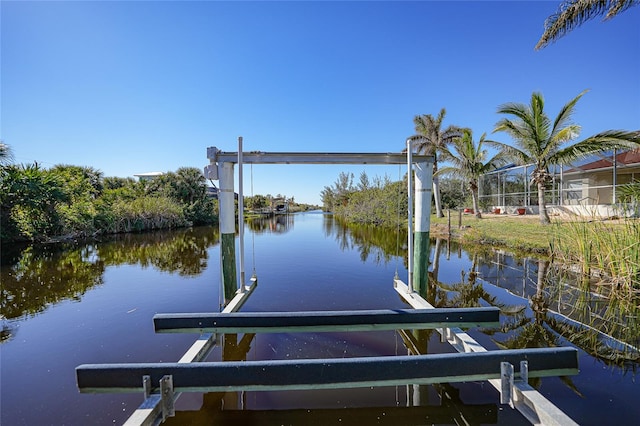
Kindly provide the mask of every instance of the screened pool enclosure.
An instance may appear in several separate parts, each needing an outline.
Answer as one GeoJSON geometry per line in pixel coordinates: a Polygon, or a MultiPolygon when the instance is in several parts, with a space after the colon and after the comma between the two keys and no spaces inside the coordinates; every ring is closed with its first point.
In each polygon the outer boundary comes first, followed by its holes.
{"type": "MultiPolygon", "coordinates": [[[[545,199],[551,214],[571,214],[605,216],[623,215],[638,215],[638,206],[620,203],[619,191],[622,186],[634,183],[640,184],[640,151],[619,151],[614,150],[596,154],[574,164],[551,167],[552,179],[545,191],[545,199]]],[[[530,180],[535,166],[530,164],[522,166],[507,166],[483,175],[479,181],[479,200],[483,211],[498,211],[509,214],[523,208],[528,213],[538,213],[538,196],[537,185],[530,180]]]]}

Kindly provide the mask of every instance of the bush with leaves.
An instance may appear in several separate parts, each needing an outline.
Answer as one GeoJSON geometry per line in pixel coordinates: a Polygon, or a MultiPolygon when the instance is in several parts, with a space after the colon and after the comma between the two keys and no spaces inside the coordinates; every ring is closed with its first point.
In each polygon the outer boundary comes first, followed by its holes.
{"type": "Polygon", "coordinates": [[[205,179],[198,168],[182,168],[145,183],[137,182],[131,178],[103,177],[101,172],[92,168],[68,165],[57,165],[50,169],[42,169],[38,164],[28,165],[0,164],[0,235],[3,243],[11,241],[46,241],[59,236],[83,237],[103,233],[117,233],[215,223],[217,216],[216,201],[207,196],[205,179]]]}
{"type": "Polygon", "coordinates": [[[44,240],[61,232],[59,213],[56,209],[57,204],[67,201],[68,197],[64,189],[64,182],[53,172],[43,169],[37,163],[32,165],[5,165],[0,168],[0,234],[3,240],[44,240]]]}
{"type": "Polygon", "coordinates": [[[342,172],[333,187],[326,187],[322,193],[324,208],[328,207],[327,201],[331,201],[331,210],[335,215],[349,223],[378,224],[386,226],[396,226],[399,221],[404,221],[407,215],[407,185],[406,178],[399,182],[392,182],[387,176],[383,179],[377,178],[371,182],[364,172],[360,177],[360,184],[356,187],[352,185],[352,175],[342,172]]]}

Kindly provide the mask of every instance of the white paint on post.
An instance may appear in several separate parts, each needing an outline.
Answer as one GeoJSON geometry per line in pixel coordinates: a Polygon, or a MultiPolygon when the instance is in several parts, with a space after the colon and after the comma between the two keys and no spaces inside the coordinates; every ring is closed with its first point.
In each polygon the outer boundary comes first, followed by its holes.
{"type": "Polygon", "coordinates": [[[240,135],[238,139],[238,170],[239,176],[238,219],[239,241],[239,254],[240,274],[238,288],[240,293],[244,292],[245,282],[245,273],[244,240],[244,211],[243,188],[243,139],[240,135]]]}
{"type": "Polygon", "coordinates": [[[234,164],[229,162],[221,162],[219,165],[219,180],[220,184],[218,196],[219,204],[219,210],[220,234],[235,234],[235,228],[234,195],[234,164]]]}
{"type": "Polygon", "coordinates": [[[412,170],[412,147],[411,140],[407,138],[407,158],[408,192],[408,266],[408,290],[411,294],[414,291],[413,286],[413,205],[412,170]]]}
{"type": "Polygon", "coordinates": [[[428,162],[416,163],[415,170],[415,203],[416,207],[415,220],[415,232],[429,232],[430,228],[431,194],[433,164],[428,162]]]}

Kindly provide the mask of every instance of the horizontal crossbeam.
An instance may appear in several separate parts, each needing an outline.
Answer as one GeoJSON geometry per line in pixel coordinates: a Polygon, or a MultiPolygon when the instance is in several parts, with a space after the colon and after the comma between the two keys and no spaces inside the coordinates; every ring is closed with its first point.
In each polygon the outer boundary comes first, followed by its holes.
{"type": "Polygon", "coordinates": [[[370,331],[404,329],[432,329],[444,327],[487,327],[499,325],[499,308],[493,307],[484,308],[456,308],[436,309],[329,311],[289,312],[250,312],[216,313],[156,314],[153,319],[156,332],[169,333],[181,333],[185,332],[200,333],[259,333],[304,332],[357,331],[370,331]]]}
{"type": "Polygon", "coordinates": [[[394,386],[406,384],[425,384],[484,380],[500,378],[500,362],[508,362],[514,365],[518,377],[520,361],[528,361],[530,377],[577,375],[578,369],[577,349],[567,347],[510,350],[500,350],[476,353],[454,353],[412,356],[365,357],[352,358],[322,359],[270,360],[245,362],[207,362],[187,364],[174,363],[122,364],[87,364],[76,367],[77,384],[80,392],[132,392],[143,391],[143,376],[149,375],[152,383],[158,383],[161,378],[168,375],[172,376],[174,392],[260,391],[351,388],[375,386],[394,386]]]}
{"type": "MultiPolygon", "coordinates": [[[[297,152],[242,152],[242,161],[246,164],[373,164],[384,165],[407,164],[407,153],[329,153],[297,152]]],[[[207,155],[210,160],[220,163],[225,162],[238,163],[238,152],[228,152],[218,151],[214,146],[207,149],[207,155]]],[[[413,154],[412,159],[413,163],[428,162],[433,162],[433,156],[417,155],[413,154]]]]}

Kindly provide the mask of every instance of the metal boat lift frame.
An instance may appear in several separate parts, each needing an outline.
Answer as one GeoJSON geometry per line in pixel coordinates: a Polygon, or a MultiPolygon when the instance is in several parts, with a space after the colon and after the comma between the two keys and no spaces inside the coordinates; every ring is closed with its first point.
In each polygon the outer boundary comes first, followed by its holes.
{"type": "MultiPolygon", "coordinates": [[[[394,277],[394,288],[414,309],[435,309],[419,294],[426,294],[429,251],[429,235],[433,157],[414,155],[408,140],[406,153],[288,153],[242,152],[242,137],[238,141],[238,152],[223,152],[214,147],[206,149],[210,163],[205,169],[205,177],[220,181],[219,194],[221,245],[221,282],[228,302],[221,314],[233,316],[240,308],[257,284],[257,277],[253,276],[246,285],[244,266],[242,164],[408,164],[408,285],[394,277]],[[234,164],[239,164],[239,230],[240,274],[237,278],[235,253],[234,164]],[[416,207],[415,219],[413,215],[414,195],[416,207]]],[[[492,372],[487,378],[501,393],[501,401],[517,409],[533,424],[572,425],[577,424],[526,383],[529,373],[528,361],[521,361],[517,373],[521,380],[515,380],[514,366],[509,362],[501,362],[500,378],[494,377],[492,372]]],[[[145,393],[145,401],[131,416],[124,425],[155,425],[174,413],[174,403],[181,393],[174,391],[172,375],[155,372],[155,376],[162,375],[159,381],[160,393],[153,393],[150,376],[140,377],[140,387],[145,393]]],[[[118,385],[108,385],[100,381],[109,376],[104,372],[120,371],[126,376],[137,368],[163,371],[162,365],[150,364],[131,366],[118,364],[114,365],[87,365],[76,368],[79,389],[92,392],[117,391],[118,385]]],[[[177,374],[189,370],[185,364],[197,363],[206,371],[210,368],[201,363],[216,343],[216,333],[205,331],[177,363],[168,365],[177,374]]],[[[443,340],[450,342],[460,353],[489,352],[459,328],[440,322],[437,326],[443,340]]],[[[558,348],[569,363],[560,369],[568,374],[577,371],[577,355],[574,348],[558,348]]],[[[515,359],[543,359],[550,354],[543,350],[523,351],[515,359]]],[[[557,370],[550,366],[535,375],[548,375],[557,370]]],[[[224,326],[195,330],[222,332],[224,326]]],[[[278,362],[265,362],[265,368],[277,363],[276,368],[283,368],[278,362]]],[[[489,351],[496,353],[489,358],[495,363],[500,351],[489,351]]],[[[322,365],[327,366],[330,360],[315,360],[322,365]]],[[[205,363],[214,368],[220,363],[205,363]]],[[[357,359],[356,364],[371,361],[357,359]]],[[[422,379],[422,383],[430,383],[430,379],[422,379]]],[[[174,320],[181,321],[178,315],[174,320]]]]}
{"type": "Polygon", "coordinates": [[[236,288],[242,293],[245,274],[243,226],[244,221],[243,194],[243,164],[282,164],[325,165],[356,164],[379,165],[399,165],[406,164],[408,172],[413,169],[414,173],[408,173],[408,250],[410,254],[408,261],[408,285],[412,291],[415,287],[424,293],[427,289],[429,248],[429,237],[432,179],[434,158],[430,156],[413,154],[410,140],[407,140],[406,153],[353,153],[255,152],[242,152],[243,137],[238,137],[238,152],[223,152],[214,147],[209,147],[206,152],[210,163],[204,170],[205,177],[214,180],[219,180],[218,200],[219,199],[221,247],[221,280],[227,298],[232,298],[236,288]],[[234,167],[238,164],[238,205],[239,277],[237,277],[235,253],[235,214],[234,167]],[[414,196],[415,198],[415,218],[414,215],[414,196]]]}

